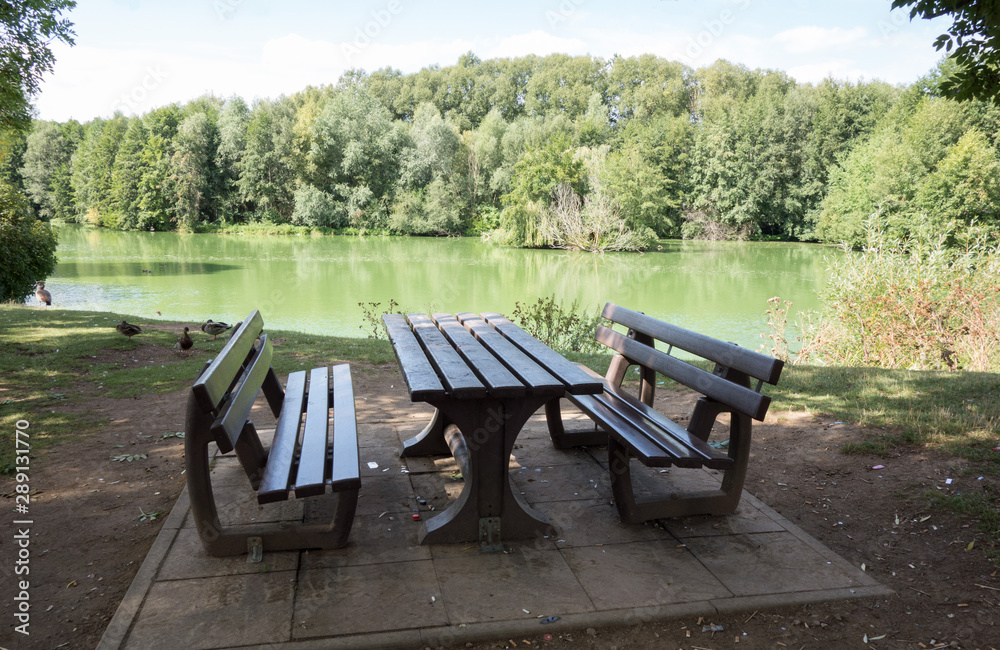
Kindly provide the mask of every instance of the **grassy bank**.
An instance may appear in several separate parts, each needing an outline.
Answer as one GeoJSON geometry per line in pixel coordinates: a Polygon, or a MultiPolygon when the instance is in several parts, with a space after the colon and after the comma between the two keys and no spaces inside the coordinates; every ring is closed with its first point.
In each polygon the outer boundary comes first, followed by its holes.
{"type": "MultiPolygon", "coordinates": [[[[62,440],[85,436],[103,423],[85,408],[96,398],[130,398],[176,391],[190,384],[207,356],[180,357],[172,350],[178,334],[156,328],[166,322],[115,313],[59,310],[0,304],[0,428],[0,470],[9,473],[14,454],[14,423],[23,419],[31,422],[32,448],[39,451],[62,440]],[[129,341],[113,329],[123,319],[147,326],[142,334],[129,341]]],[[[788,366],[777,388],[769,389],[775,410],[806,411],[868,426],[867,439],[843,451],[881,456],[916,448],[930,448],[946,456],[971,460],[978,475],[1000,477],[1000,400],[1000,375],[987,373],[911,371],[865,368],[788,366]]],[[[371,364],[392,364],[395,358],[386,340],[320,336],[271,330],[276,349],[275,366],[281,376],[299,368],[341,361],[371,364]]],[[[984,492],[976,495],[963,494],[936,504],[967,515],[1000,538],[996,498],[984,492]]],[[[570,358],[604,372],[609,356],[569,354],[570,358]]],[[[195,331],[197,350],[213,352],[223,348],[225,336],[215,341],[195,331]]]]}

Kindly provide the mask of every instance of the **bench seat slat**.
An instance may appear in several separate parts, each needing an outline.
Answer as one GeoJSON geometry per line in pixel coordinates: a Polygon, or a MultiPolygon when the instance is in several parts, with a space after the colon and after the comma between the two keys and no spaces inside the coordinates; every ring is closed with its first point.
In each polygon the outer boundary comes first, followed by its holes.
{"type": "Polygon", "coordinates": [[[500,314],[496,313],[483,313],[482,317],[492,326],[533,359],[546,367],[569,388],[570,392],[581,394],[594,394],[603,391],[602,384],[583,372],[574,364],[522,329],[500,314]]]}
{"type": "Polygon", "coordinates": [[[664,322],[646,315],[608,302],[603,311],[604,317],[631,329],[647,334],[660,341],[720,364],[740,371],[773,385],[777,384],[784,362],[760,353],[664,322]]]}
{"type": "Polygon", "coordinates": [[[691,466],[706,466],[712,469],[726,469],[733,466],[733,461],[723,452],[716,450],[678,425],[626,394],[612,388],[601,396],[609,408],[633,423],[656,443],[672,454],[691,462],[691,466]]]}
{"type": "Polygon", "coordinates": [[[262,481],[258,489],[258,503],[266,503],[287,500],[292,469],[296,458],[296,452],[305,397],[306,371],[297,371],[289,374],[285,391],[285,396],[277,422],[262,481]]]}
{"type": "Polygon", "coordinates": [[[419,343],[403,316],[396,314],[385,314],[383,319],[396,356],[403,373],[412,401],[424,401],[430,398],[444,397],[445,390],[419,343]]]}
{"type": "Polygon", "coordinates": [[[649,346],[638,342],[603,326],[599,326],[594,336],[597,340],[616,350],[632,361],[651,368],[664,375],[674,379],[759,421],[763,420],[771,400],[766,396],[710,373],[666,354],[649,346]]]}
{"type": "Polygon", "coordinates": [[[211,427],[211,431],[221,452],[226,453],[232,450],[241,434],[245,423],[266,375],[270,369],[272,354],[272,346],[266,335],[260,337],[260,345],[253,355],[248,368],[243,374],[237,386],[233,388],[229,401],[211,427]]]}
{"type": "Polygon", "coordinates": [[[294,483],[295,497],[313,496],[325,493],[325,473],[327,450],[329,419],[329,383],[328,368],[322,367],[310,370],[305,420],[297,474],[294,483]]]}
{"type": "Polygon", "coordinates": [[[473,370],[482,383],[486,385],[490,396],[499,398],[516,397],[526,394],[527,388],[507,367],[475,338],[466,328],[462,326],[454,315],[438,313],[431,316],[433,320],[445,336],[473,370]]]}
{"type": "Polygon", "coordinates": [[[485,397],[488,393],[487,388],[480,380],[466,362],[452,346],[430,318],[424,314],[410,314],[406,317],[413,329],[413,333],[420,342],[438,373],[449,394],[454,397],[463,398],[485,397]]]}
{"type": "Polygon", "coordinates": [[[330,482],[333,491],[341,491],[360,487],[359,457],[356,416],[352,382],[349,365],[341,364],[333,367],[334,411],[334,433],[332,449],[331,475],[330,482]]]}
{"type": "MultiPolygon", "coordinates": [[[[567,393],[566,398],[586,413],[603,428],[625,441],[635,454],[644,464],[654,467],[668,467],[675,464],[681,464],[685,461],[679,458],[655,444],[641,431],[636,428],[633,424],[608,407],[597,395],[575,395],[567,393]]],[[[678,453],[684,453],[677,449],[678,453]]]]}
{"type": "Polygon", "coordinates": [[[461,313],[457,315],[459,322],[472,333],[480,343],[505,364],[527,387],[532,394],[543,395],[558,395],[564,391],[564,384],[556,378],[491,326],[477,314],[461,313]]]}
{"type": "MultiPolygon", "coordinates": [[[[676,463],[680,466],[699,467],[703,465],[712,469],[730,469],[733,465],[733,461],[726,452],[714,448],[679,425],[621,389],[600,378],[604,382],[605,392],[597,397],[610,409],[633,424],[667,452],[687,460],[690,464],[676,463]]],[[[582,367],[586,371],[598,377],[590,368],[582,367]]]]}

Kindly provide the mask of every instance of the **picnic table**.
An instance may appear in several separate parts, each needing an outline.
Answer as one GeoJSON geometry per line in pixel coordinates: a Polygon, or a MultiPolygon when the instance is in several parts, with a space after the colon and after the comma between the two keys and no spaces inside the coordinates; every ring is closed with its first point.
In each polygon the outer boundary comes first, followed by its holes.
{"type": "Polygon", "coordinates": [[[528,538],[555,532],[545,515],[529,506],[512,485],[507,468],[516,437],[528,419],[543,405],[566,394],[596,394],[604,390],[601,380],[590,375],[498,313],[391,314],[382,316],[412,401],[425,402],[436,408],[430,422],[419,435],[405,442],[400,457],[453,454],[461,466],[465,484],[457,500],[442,513],[424,522],[420,537],[420,544],[479,541],[483,551],[503,550],[503,539],[528,538]]]}

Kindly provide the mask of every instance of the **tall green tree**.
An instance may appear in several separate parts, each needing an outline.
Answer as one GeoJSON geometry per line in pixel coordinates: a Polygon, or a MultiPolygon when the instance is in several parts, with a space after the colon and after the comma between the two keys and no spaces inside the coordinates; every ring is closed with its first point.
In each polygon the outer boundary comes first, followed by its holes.
{"type": "Polygon", "coordinates": [[[70,179],[73,144],[65,137],[63,128],[58,123],[37,121],[28,137],[20,174],[24,180],[25,191],[35,204],[38,214],[43,220],[71,217],[73,210],[73,197],[70,179]]]}
{"type": "Polygon", "coordinates": [[[694,128],[687,116],[673,116],[667,113],[650,120],[633,119],[626,122],[620,136],[622,142],[609,153],[599,174],[609,194],[617,198],[622,218],[634,229],[650,228],[659,237],[678,236],[682,222],[682,209],[689,199],[690,187],[690,157],[694,139],[694,128]]]}
{"type": "Polygon", "coordinates": [[[99,118],[85,125],[83,141],[72,156],[72,183],[76,199],[76,213],[95,223],[99,223],[102,216],[106,218],[112,211],[112,195],[111,190],[114,162],[128,126],[128,121],[122,114],[116,114],[113,118],[106,120],[99,118]]]}
{"type": "Polygon", "coordinates": [[[724,69],[724,95],[708,98],[703,123],[697,133],[692,170],[695,197],[693,204],[697,215],[705,215],[706,221],[693,220],[685,233],[691,236],[700,236],[706,223],[715,223],[724,231],[742,236],[771,235],[798,237],[804,233],[806,209],[800,191],[802,155],[811,117],[809,107],[794,90],[794,83],[783,72],[758,72],[744,74],[744,80],[724,69]],[[749,96],[744,94],[745,89],[751,89],[749,96]]]}
{"type": "Polygon", "coordinates": [[[30,99],[38,92],[43,76],[52,70],[55,59],[50,48],[52,42],[58,40],[70,45],[74,45],[72,24],[60,15],[76,6],[75,0],[19,0],[0,3],[0,100],[0,128],[28,129],[31,121],[30,99]]]}
{"type": "MultiPolygon", "coordinates": [[[[890,113],[880,127],[869,139],[852,149],[849,155],[831,173],[829,191],[823,203],[817,227],[817,236],[824,241],[860,246],[865,242],[865,223],[872,215],[879,214],[883,226],[892,237],[904,237],[923,221],[922,209],[930,209],[932,221],[936,220],[937,207],[930,203],[930,196],[941,196],[929,187],[925,191],[925,199],[920,207],[914,201],[918,191],[935,172],[969,128],[969,112],[966,104],[939,98],[924,98],[908,113],[890,113]]],[[[933,183],[940,187],[945,177],[933,183]]]]}
{"type": "Polygon", "coordinates": [[[208,193],[212,179],[212,163],[216,154],[215,137],[215,128],[208,114],[201,112],[195,112],[186,117],[179,125],[170,167],[174,190],[177,201],[176,211],[179,225],[188,230],[193,230],[197,224],[206,220],[210,199],[208,193]]]}
{"type": "Polygon", "coordinates": [[[331,203],[353,226],[381,229],[388,225],[389,206],[401,174],[401,152],[407,140],[387,109],[357,83],[338,87],[313,125],[313,144],[308,157],[317,171],[316,189],[329,195],[331,203]]]}
{"type": "Polygon", "coordinates": [[[124,230],[145,229],[139,220],[142,179],[145,171],[143,152],[148,136],[148,132],[141,118],[130,118],[114,162],[111,176],[109,210],[104,225],[124,230]]]}
{"type": "Polygon", "coordinates": [[[253,207],[254,219],[282,223],[290,220],[294,207],[295,173],[293,158],[294,136],[293,130],[295,117],[293,107],[286,101],[256,101],[248,119],[243,153],[237,164],[239,175],[238,185],[242,200],[253,207]]]}

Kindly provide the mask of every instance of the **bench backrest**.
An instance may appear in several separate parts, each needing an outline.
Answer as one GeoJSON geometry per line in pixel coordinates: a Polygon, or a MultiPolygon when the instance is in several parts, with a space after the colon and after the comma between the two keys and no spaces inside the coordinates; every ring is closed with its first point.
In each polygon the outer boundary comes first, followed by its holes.
{"type": "Polygon", "coordinates": [[[638,312],[607,303],[602,313],[604,318],[630,329],[628,337],[601,325],[594,334],[597,340],[613,349],[632,363],[649,368],[757,420],[763,420],[772,399],[759,392],[762,382],[777,384],[784,362],[759,353],[657,320],[638,312]],[[711,373],[672,355],[675,348],[715,364],[711,373]],[[653,341],[660,341],[670,348],[666,351],[655,349],[653,341]],[[756,386],[751,388],[751,378],[758,380],[756,386]]]}
{"type": "Polygon", "coordinates": [[[203,412],[212,414],[216,416],[210,430],[221,452],[227,453],[233,450],[244,430],[249,413],[262,386],[267,386],[265,393],[273,410],[276,403],[280,410],[281,398],[281,388],[271,368],[272,346],[266,334],[262,336],[263,322],[259,312],[255,310],[245,319],[220,352],[204,369],[192,387],[192,392],[203,412]]]}

